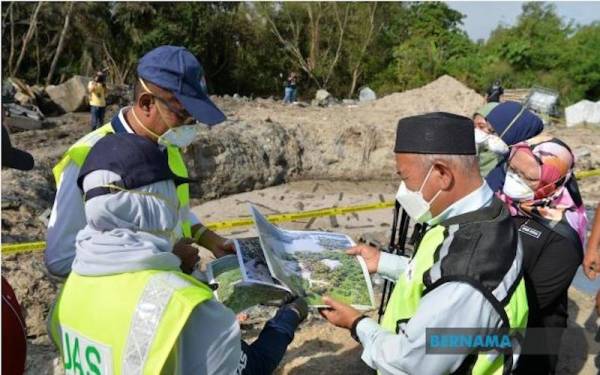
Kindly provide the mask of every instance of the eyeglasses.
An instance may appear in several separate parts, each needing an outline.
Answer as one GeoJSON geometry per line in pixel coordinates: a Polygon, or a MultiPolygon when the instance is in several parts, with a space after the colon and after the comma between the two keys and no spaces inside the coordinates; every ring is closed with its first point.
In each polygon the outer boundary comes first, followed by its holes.
{"type": "Polygon", "coordinates": [[[154,94],[150,94],[157,99],[162,103],[174,114],[180,119],[181,119],[183,124],[190,124],[195,122],[194,118],[189,113],[187,110],[183,109],[178,109],[176,108],[165,99],[160,96],[154,94]]]}

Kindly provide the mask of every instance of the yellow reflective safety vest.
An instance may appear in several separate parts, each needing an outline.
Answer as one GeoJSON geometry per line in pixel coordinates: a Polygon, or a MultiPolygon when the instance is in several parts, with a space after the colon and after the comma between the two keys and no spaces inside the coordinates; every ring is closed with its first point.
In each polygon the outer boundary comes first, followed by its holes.
{"type": "MultiPolygon", "coordinates": [[[[421,299],[426,293],[447,282],[465,282],[481,292],[491,304],[502,319],[504,329],[525,328],[527,324],[528,310],[526,291],[521,269],[522,257],[522,250],[517,231],[507,210],[499,199],[495,198],[492,205],[482,209],[452,218],[430,228],[416,247],[417,251],[406,270],[399,276],[385,311],[382,323],[384,329],[398,334],[417,311],[421,299]]],[[[487,353],[471,353],[455,373],[482,374],[510,374],[513,362],[512,355],[498,355],[492,356],[487,353]]],[[[447,327],[423,327],[427,328],[449,328],[447,327]]]]}
{"type": "MultiPolygon", "coordinates": [[[[110,122],[103,126],[87,134],[70,147],[53,169],[53,173],[57,187],[58,187],[64,171],[68,164],[72,161],[80,168],[85,161],[91,149],[95,144],[99,140],[106,135],[115,132],[110,122]]],[[[167,146],[168,163],[172,172],[181,177],[189,177],[188,172],[182,155],[180,149],[174,146],[167,146]]],[[[189,184],[185,183],[177,186],[177,192],[178,198],[182,212],[187,213],[189,210],[189,184]]],[[[192,236],[191,229],[191,222],[187,216],[181,218],[182,222],[182,236],[189,238],[192,236]]]]}
{"type": "Polygon", "coordinates": [[[177,353],[178,337],[195,307],[212,298],[212,292],[207,286],[193,278],[180,272],[148,270],[104,276],[84,276],[71,272],[52,311],[49,326],[51,338],[60,350],[66,374],[118,375],[123,374],[178,374],[177,353]]]}

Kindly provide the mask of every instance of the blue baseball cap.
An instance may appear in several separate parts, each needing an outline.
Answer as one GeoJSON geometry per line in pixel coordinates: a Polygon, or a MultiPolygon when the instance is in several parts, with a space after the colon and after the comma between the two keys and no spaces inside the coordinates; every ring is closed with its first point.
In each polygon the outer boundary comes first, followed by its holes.
{"type": "Polygon", "coordinates": [[[178,100],[191,115],[199,122],[212,126],[224,121],[226,117],[220,109],[208,98],[203,69],[198,60],[184,47],[165,45],[156,48],[145,54],[138,63],[137,72],[139,77],[173,93],[178,100]]]}
{"type": "Polygon", "coordinates": [[[164,180],[173,180],[176,185],[190,182],[194,180],[174,174],[169,167],[167,155],[159,149],[155,143],[139,135],[128,133],[119,133],[105,135],[93,146],[81,168],[77,181],[78,186],[85,194],[86,201],[97,196],[120,192],[121,190],[103,186],[94,187],[84,192],[83,180],[90,173],[97,170],[106,170],[116,173],[121,179],[110,184],[126,189],[134,189],[164,180]]]}

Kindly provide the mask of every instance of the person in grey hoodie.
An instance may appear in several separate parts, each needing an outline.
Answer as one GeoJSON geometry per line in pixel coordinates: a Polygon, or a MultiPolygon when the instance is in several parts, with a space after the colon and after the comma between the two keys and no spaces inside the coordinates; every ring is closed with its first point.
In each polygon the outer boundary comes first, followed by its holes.
{"type": "Polygon", "coordinates": [[[49,328],[53,340],[61,352],[65,368],[91,372],[103,369],[115,374],[144,372],[150,368],[152,373],[193,374],[267,374],[272,372],[280,362],[299,324],[307,316],[307,306],[303,299],[296,299],[281,307],[251,345],[241,340],[240,327],[233,312],[212,298],[212,291],[206,285],[181,271],[181,260],[172,251],[179,223],[176,184],[185,181],[169,171],[166,156],[150,141],[132,133],[105,136],[92,149],[81,170],[78,183],[84,195],[86,226],[76,237],[76,254],[72,271],[51,313],[49,328]]]}

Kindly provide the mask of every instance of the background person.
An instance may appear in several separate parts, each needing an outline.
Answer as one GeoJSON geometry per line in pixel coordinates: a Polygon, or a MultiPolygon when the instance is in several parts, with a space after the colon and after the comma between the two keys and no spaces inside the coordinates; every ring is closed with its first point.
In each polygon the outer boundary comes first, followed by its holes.
{"type": "Polygon", "coordinates": [[[106,80],[106,70],[102,70],[97,72],[93,80],[88,83],[88,88],[91,119],[91,129],[92,131],[104,124],[104,119],[106,107],[106,97],[107,93],[106,80]]]}
{"type": "Polygon", "coordinates": [[[493,108],[499,104],[497,103],[493,102],[488,104],[477,110],[473,116],[473,120],[475,128],[475,140],[481,176],[485,178],[490,171],[498,164],[502,157],[504,152],[504,143],[498,136],[491,125],[487,122],[486,117],[493,108]]]}
{"type": "Polygon", "coordinates": [[[536,115],[527,109],[519,103],[510,101],[501,103],[494,107],[485,118],[499,139],[495,139],[494,146],[494,151],[499,155],[503,155],[497,166],[488,173],[485,179],[492,191],[497,192],[501,190],[504,183],[506,171],[506,166],[505,162],[510,146],[534,137],[543,131],[543,121],[536,115]]]}
{"type": "Polygon", "coordinates": [[[496,80],[492,86],[488,89],[486,97],[486,101],[489,103],[494,102],[499,103],[504,92],[504,90],[501,84],[500,80],[496,80]]]}
{"type": "Polygon", "coordinates": [[[296,101],[297,93],[297,82],[298,78],[296,72],[291,72],[286,80],[284,84],[284,98],[283,103],[293,103],[296,101]]]}
{"type": "MultiPolygon", "coordinates": [[[[590,280],[594,280],[600,273],[600,204],[598,204],[594,216],[594,220],[590,236],[587,243],[587,247],[583,263],[583,271],[590,280]]],[[[597,314],[600,315],[600,289],[596,296],[596,306],[597,314]]]]}

